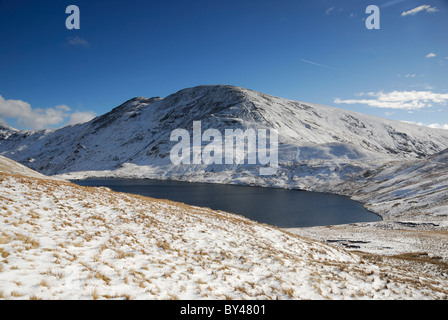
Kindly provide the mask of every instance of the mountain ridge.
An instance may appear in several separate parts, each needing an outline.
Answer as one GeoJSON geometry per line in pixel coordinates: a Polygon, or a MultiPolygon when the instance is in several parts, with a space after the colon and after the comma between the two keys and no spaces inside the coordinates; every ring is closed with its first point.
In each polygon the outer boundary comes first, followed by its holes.
{"type": "MultiPolygon", "coordinates": [[[[230,85],[207,85],[183,89],[164,98],[151,98],[137,97],[129,100],[105,114],[85,123],[54,130],[28,131],[14,131],[0,136],[0,154],[19,162],[47,175],[51,175],[77,171],[100,170],[113,170],[129,163],[137,165],[169,165],[168,153],[173,145],[169,138],[171,131],[180,128],[191,131],[193,121],[201,121],[203,130],[213,128],[223,131],[227,129],[270,128],[278,130],[281,150],[297,150],[293,154],[307,155],[303,160],[354,159],[358,153],[359,158],[424,158],[448,148],[448,131],[434,129],[383,119],[346,110],[285,99],[230,85]],[[344,158],[344,150],[350,150],[349,155],[344,158]]],[[[279,154],[283,160],[290,160],[291,154],[279,154]]]]}

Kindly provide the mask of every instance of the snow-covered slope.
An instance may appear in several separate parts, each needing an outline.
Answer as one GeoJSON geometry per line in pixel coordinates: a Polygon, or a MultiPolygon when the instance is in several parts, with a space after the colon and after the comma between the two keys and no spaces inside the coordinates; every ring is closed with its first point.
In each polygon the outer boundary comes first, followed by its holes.
{"type": "Polygon", "coordinates": [[[238,169],[212,166],[201,166],[182,168],[172,166],[168,155],[175,143],[170,141],[170,133],[177,128],[192,130],[193,121],[202,121],[202,131],[211,128],[218,129],[224,134],[224,129],[270,128],[278,130],[280,145],[280,162],[283,167],[307,161],[332,161],[348,163],[358,160],[362,161],[389,158],[411,158],[424,157],[448,149],[448,131],[438,130],[387,120],[339,109],[282,99],[245,89],[231,86],[202,86],[183,90],[165,98],[135,98],[90,122],[53,131],[16,132],[0,141],[0,153],[42,173],[52,175],[70,172],[114,170],[127,166],[132,169],[127,172],[173,176],[193,175],[191,171],[217,172],[224,170],[238,174],[238,169]]]}
{"type": "Polygon", "coordinates": [[[10,127],[0,122],[0,141],[5,139],[7,138],[12,134],[18,131],[20,131],[16,129],[11,127],[10,127]]]}
{"type": "Polygon", "coordinates": [[[11,174],[21,175],[30,177],[34,177],[44,179],[52,179],[48,177],[47,177],[16,162],[2,156],[0,156],[0,172],[11,174]]]}
{"type": "Polygon", "coordinates": [[[448,216],[448,149],[442,152],[424,159],[413,161],[402,161],[389,163],[380,168],[376,171],[370,172],[365,172],[366,180],[356,182],[359,187],[358,192],[351,192],[355,199],[366,204],[369,209],[379,213],[384,217],[391,219],[403,220],[404,219],[420,219],[421,221],[442,220],[447,220],[448,216]]]}
{"type": "Polygon", "coordinates": [[[409,269],[379,262],[372,263],[356,255],[320,242],[302,238],[266,225],[261,225],[236,215],[183,205],[178,203],[113,192],[105,188],[85,188],[61,181],[0,173],[0,299],[404,299],[446,299],[448,295],[446,277],[434,278],[409,269]]]}

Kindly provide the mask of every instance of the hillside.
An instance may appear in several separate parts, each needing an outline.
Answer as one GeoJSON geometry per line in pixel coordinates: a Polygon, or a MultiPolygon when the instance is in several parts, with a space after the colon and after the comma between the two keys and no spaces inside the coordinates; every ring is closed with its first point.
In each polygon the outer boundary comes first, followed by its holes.
{"type": "Polygon", "coordinates": [[[363,184],[362,191],[355,195],[354,198],[367,204],[367,207],[392,219],[415,218],[423,221],[436,220],[447,220],[448,214],[448,149],[428,158],[415,161],[400,161],[388,164],[380,168],[375,172],[370,172],[363,184]]]}
{"type": "Polygon", "coordinates": [[[45,176],[18,163],[2,156],[0,156],[0,172],[8,174],[14,174],[26,176],[30,177],[34,177],[44,179],[49,179],[51,178],[45,176]]]}
{"type": "Polygon", "coordinates": [[[379,262],[373,263],[359,256],[317,241],[307,239],[227,213],[132,195],[113,192],[106,188],[89,188],[77,186],[67,182],[30,177],[0,172],[0,299],[314,299],[447,299],[447,278],[429,276],[414,270],[379,262]]]}

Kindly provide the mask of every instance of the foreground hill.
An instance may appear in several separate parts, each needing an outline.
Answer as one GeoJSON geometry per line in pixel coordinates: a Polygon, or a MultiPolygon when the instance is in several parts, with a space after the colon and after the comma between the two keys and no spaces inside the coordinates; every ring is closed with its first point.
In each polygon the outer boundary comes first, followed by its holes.
{"type": "Polygon", "coordinates": [[[44,179],[48,179],[49,178],[16,162],[5,157],[1,156],[0,157],[0,171],[1,173],[12,174],[24,175],[24,176],[40,178],[44,179]]]}
{"type": "Polygon", "coordinates": [[[105,188],[89,188],[77,186],[67,182],[15,174],[10,174],[11,170],[1,170],[0,179],[0,299],[252,299],[446,299],[448,281],[443,277],[434,278],[409,269],[381,263],[373,264],[359,256],[317,241],[307,239],[234,215],[172,202],[113,192],[105,188]]]}

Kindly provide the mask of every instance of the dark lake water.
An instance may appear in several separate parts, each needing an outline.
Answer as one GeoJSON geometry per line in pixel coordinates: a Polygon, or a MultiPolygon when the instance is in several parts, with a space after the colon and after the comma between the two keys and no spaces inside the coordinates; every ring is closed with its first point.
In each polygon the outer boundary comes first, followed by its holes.
{"type": "Polygon", "coordinates": [[[380,217],[366,210],[361,204],[343,196],[320,193],[280,189],[229,185],[152,180],[146,179],[90,179],[72,182],[84,186],[104,186],[116,191],[142,195],[160,199],[167,199],[192,205],[239,214],[252,220],[281,228],[290,228],[346,224],[351,223],[381,221],[380,217]]]}

